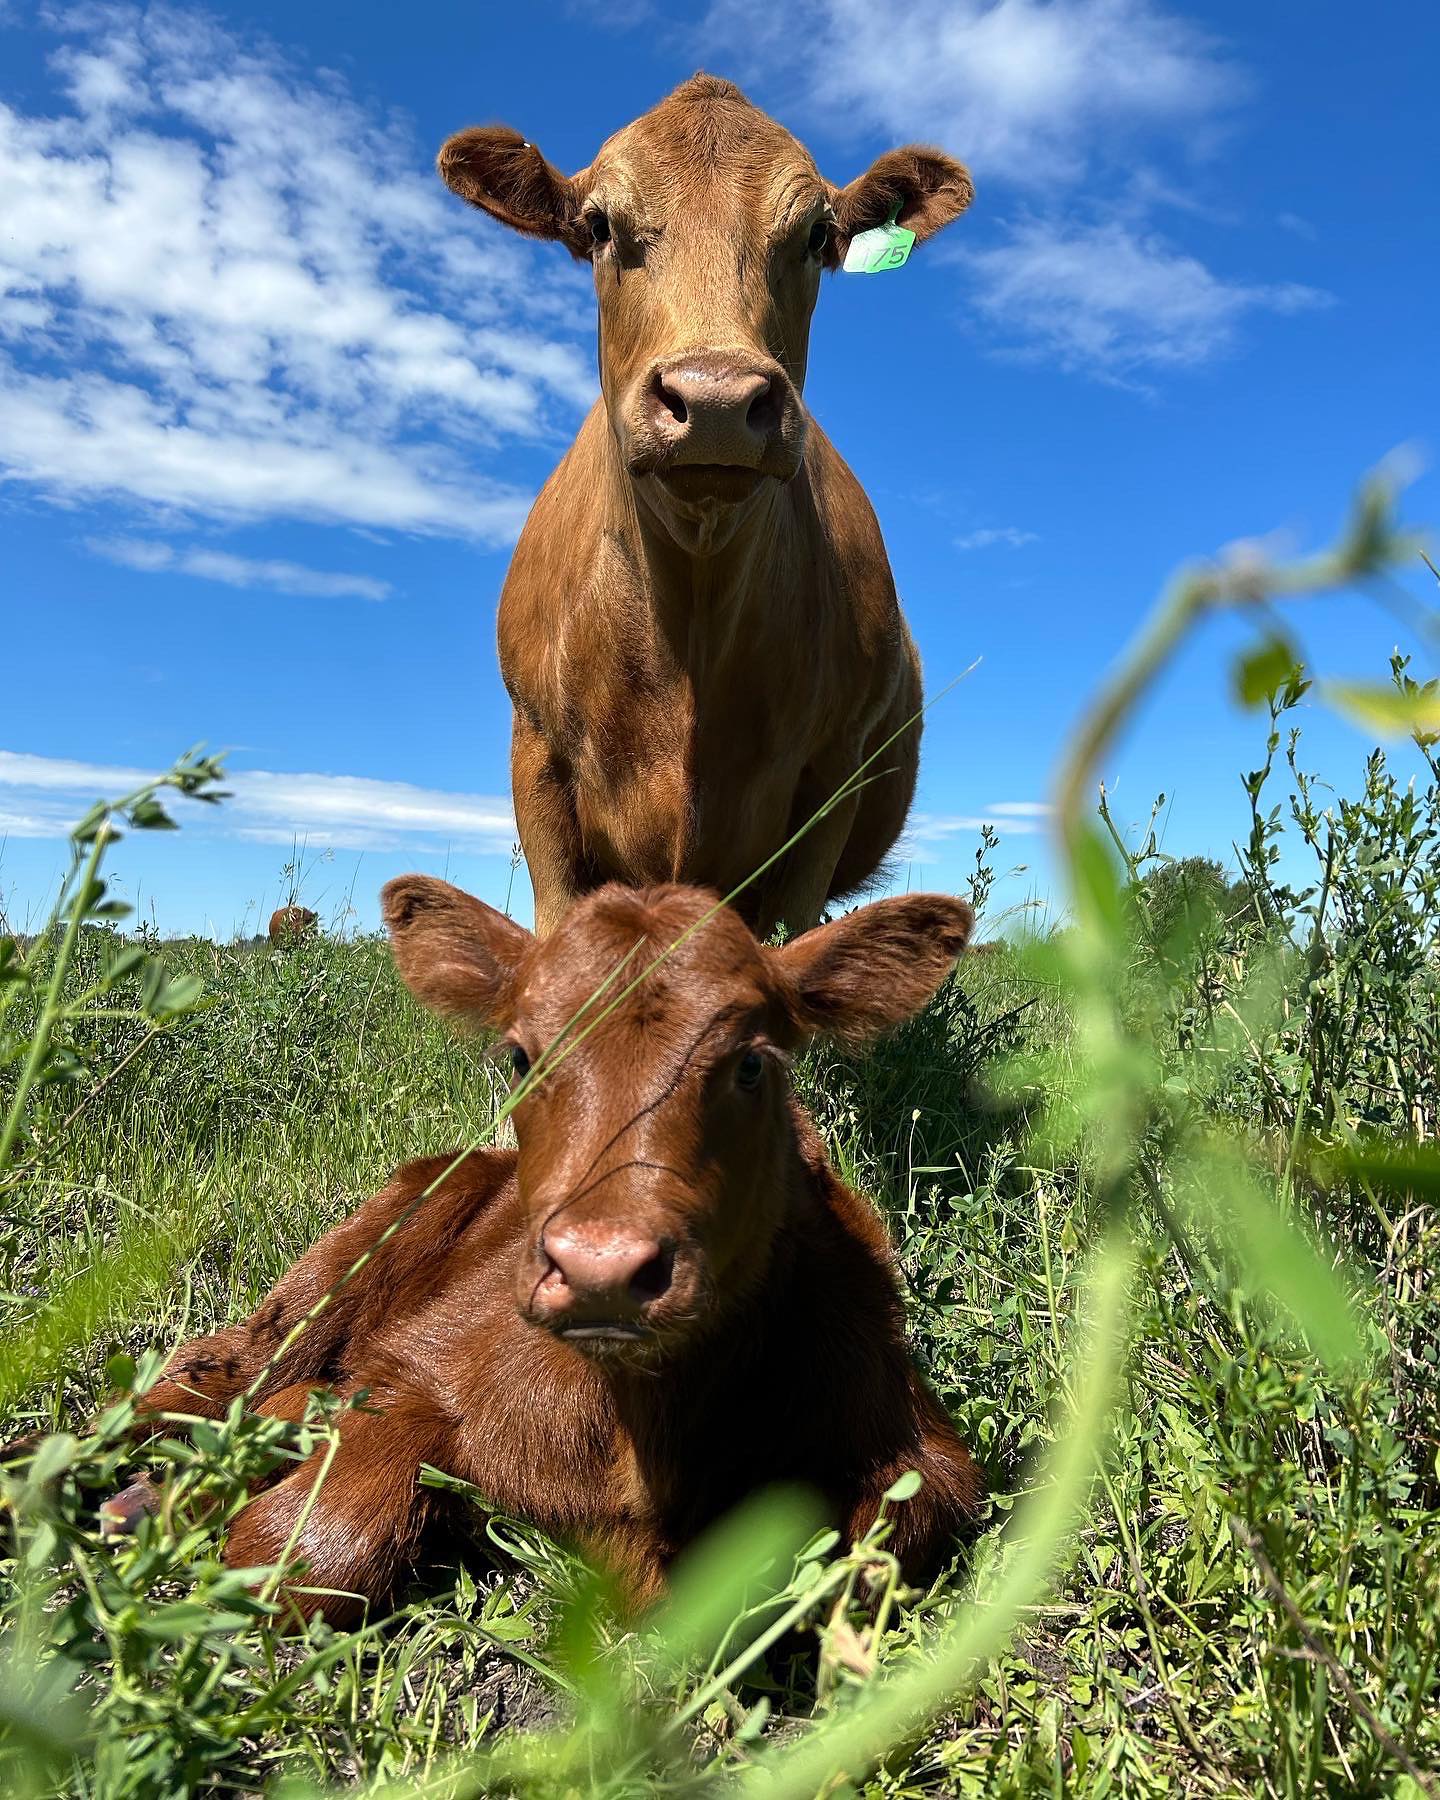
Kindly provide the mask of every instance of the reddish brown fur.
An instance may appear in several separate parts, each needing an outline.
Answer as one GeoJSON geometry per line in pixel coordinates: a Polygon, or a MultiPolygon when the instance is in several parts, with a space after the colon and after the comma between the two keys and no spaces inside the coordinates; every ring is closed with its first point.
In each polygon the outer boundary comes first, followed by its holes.
{"type": "MultiPolygon", "coordinates": [[[[852,235],[893,212],[923,240],[958,216],[973,194],[967,171],[938,150],[892,150],[843,190],[824,180],[804,146],[727,82],[699,75],[607,141],[590,167],[568,180],[516,132],[498,125],[459,132],[440,151],[440,173],[456,193],[516,230],[561,241],[593,263],[600,319],[601,397],[537,501],[518,544],[499,607],[499,661],[514,704],[512,775],[518,826],[535,890],[537,931],[552,931],[573,898],[606,882],[694,881],[729,892],[793,834],[920,707],[919,663],[898,606],[881,531],[862,487],[800,403],[821,267],[836,267],[852,235]]],[[[904,825],[918,770],[918,722],[877,762],[863,790],[834,809],[737,903],[763,937],[779,920],[800,931],[817,922],[827,898],[853,891],[873,876],[904,825]]]]}
{"type": "MultiPolygon", "coordinates": [[[[814,1127],[789,1091],[784,1055],[817,1031],[858,1041],[916,1011],[950,968],[970,932],[970,910],[957,900],[925,895],[880,902],[774,950],[762,948],[734,912],[722,911],[693,933],[538,1083],[514,1112],[519,1149],[417,1161],[306,1254],[247,1322],[184,1346],[145,1403],[151,1411],[216,1415],[253,1382],[261,1411],[298,1418],[312,1387],[370,1394],[367,1409],[341,1415],[339,1452],[297,1542],[312,1585],[378,1602],[416,1550],[436,1500],[416,1479],[423,1461],[469,1479],[497,1504],[581,1544],[619,1575],[638,1604],[658,1594],[672,1555],[746,1494],[780,1480],[818,1489],[843,1531],[864,1532],[891,1481],[912,1466],[925,1476],[920,1495],[899,1510],[894,1544],[911,1574],[936,1563],[975,1514],[981,1486],[968,1454],[909,1359],[885,1231],[873,1209],[835,1177],[814,1127]],[[668,1288],[630,1307],[639,1335],[618,1342],[560,1336],[587,1316],[547,1258],[559,1230],[603,1245],[636,1231],[673,1246],[668,1288]],[[284,1336],[407,1211],[405,1223],[281,1356],[284,1336]],[[739,1060],[758,1057],[763,1078],[742,1090],[739,1060]]],[[[441,881],[408,876],[386,888],[385,911],[402,975],[425,1003],[500,1029],[535,1061],[608,976],[610,999],[704,916],[712,897],[692,889],[602,890],[579,904],[544,942],[441,881]]],[[[278,1559],[309,1497],[319,1455],[252,1499],[232,1528],[226,1557],[240,1567],[278,1559]]],[[[348,1616],[359,1602],[295,1591],[297,1610],[348,1616]]]]}
{"type": "Polygon", "coordinates": [[[318,914],[310,909],[295,905],[289,905],[275,911],[271,916],[268,928],[268,937],[272,944],[294,944],[313,934],[318,926],[318,914]]]}

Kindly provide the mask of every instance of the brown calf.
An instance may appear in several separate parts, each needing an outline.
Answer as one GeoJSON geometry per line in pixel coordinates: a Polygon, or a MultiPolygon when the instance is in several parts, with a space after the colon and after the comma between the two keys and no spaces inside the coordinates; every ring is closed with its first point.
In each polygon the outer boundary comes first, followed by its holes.
{"type": "Polygon", "coordinates": [[[268,927],[268,937],[272,944],[292,945],[301,941],[315,932],[318,926],[318,914],[310,909],[296,905],[288,905],[272,913],[268,927]]]}
{"type": "MultiPolygon", "coordinates": [[[[535,890],[537,932],[554,930],[573,898],[606,882],[696,881],[729,892],[773,853],[920,707],[919,663],[898,606],[883,539],[864,490],[801,404],[811,318],[822,269],[837,267],[851,238],[892,215],[923,240],[956,218],[973,196],[967,171],[935,149],[894,150],[843,189],[824,180],[805,147],[727,82],[699,74],[605,143],[591,166],[567,180],[516,132],[500,125],[461,131],[441,149],[439,171],[455,193],[518,231],[563,242],[595,271],[602,395],[533,506],[503,588],[498,625],[500,665],[513,702],[512,779],[518,828],[535,890]]],[[[837,806],[736,904],[763,938],[778,921],[800,931],[816,923],[826,902],[871,879],[902,831],[919,765],[917,723],[868,772],[868,784],[837,806]]],[[[855,374],[867,389],[880,379],[887,351],[877,344],[874,365],[855,374]]]]}
{"type": "MultiPolygon", "coordinates": [[[[858,1535],[874,1521],[884,1489],[907,1468],[922,1471],[922,1491],[899,1511],[893,1544],[912,1575],[937,1562],[975,1513],[981,1486],[971,1459],[910,1360],[884,1229],[874,1210],[834,1176],[814,1127],[789,1090],[787,1055],[815,1034],[862,1042],[918,1010],[952,966],[972,925],[964,902],[925,894],[881,901],[772,950],[761,946],[733,911],[720,910],[600,1019],[601,1010],[708,911],[712,896],[690,888],[600,889],[544,941],[442,881],[409,875],[385,888],[384,909],[401,975],[425,1005],[504,1033],[503,1048],[521,1079],[610,977],[592,1032],[550,1065],[513,1113],[519,1148],[416,1162],[305,1255],[247,1322],[184,1346],[145,1403],[150,1410],[215,1416],[253,1382],[259,1411],[298,1418],[311,1388],[370,1393],[366,1408],[342,1414],[338,1455],[296,1540],[312,1586],[379,1601],[416,1548],[436,1500],[416,1479],[424,1461],[474,1482],[495,1504],[578,1542],[616,1573],[637,1604],[656,1596],[675,1552],[745,1495],[774,1482],[801,1482],[821,1492],[841,1529],[858,1535]],[[410,1208],[406,1221],[282,1355],[285,1335],[410,1208]]],[[[250,1501],[230,1532],[228,1561],[243,1567],[278,1560],[307,1507],[319,1455],[250,1501]]],[[[356,1604],[302,1591],[292,1596],[299,1611],[347,1615],[356,1604]]]]}

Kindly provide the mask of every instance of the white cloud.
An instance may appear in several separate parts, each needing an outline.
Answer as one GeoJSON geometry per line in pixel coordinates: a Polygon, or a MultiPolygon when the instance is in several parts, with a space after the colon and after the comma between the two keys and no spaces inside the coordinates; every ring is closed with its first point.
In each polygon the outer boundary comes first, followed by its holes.
{"type": "Polygon", "coordinates": [[[1292,314],[1329,303],[1326,295],[1300,284],[1226,281],[1159,236],[1117,221],[1085,225],[1036,220],[1019,223],[999,245],[964,252],[963,262],[972,279],[971,302],[998,332],[999,342],[1026,356],[1048,355],[1063,366],[1126,382],[1143,373],[1194,367],[1232,349],[1242,320],[1255,313],[1292,314]]]}
{"type": "Polygon", "coordinates": [[[595,388],[582,343],[589,312],[566,259],[529,247],[458,207],[429,170],[429,150],[362,110],[335,76],[307,77],[194,13],[110,6],[69,14],[61,29],[81,36],[53,59],[70,107],[48,115],[0,106],[0,473],[64,502],[115,496],[222,517],[287,517],[510,540],[524,516],[527,495],[476,472],[474,450],[566,431],[595,388]]]}
{"type": "Polygon", "coordinates": [[[973,164],[981,184],[996,177],[1029,185],[1074,182],[1117,137],[1141,130],[1187,134],[1248,85],[1205,32],[1152,0],[903,0],[881,7],[868,0],[805,0],[781,9],[765,0],[714,0],[698,34],[706,55],[776,89],[786,102],[832,133],[866,130],[899,142],[932,138],[973,164]]]}
{"type": "MultiPolygon", "coordinates": [[[[424,788],[403,782],[344,775],[237,770],[225,780],[231,795],[219,808],[192,806],[177,797],[170,802],[189,826],[255,841],[287,844],[298,838],[313,846],[390,849],[431,845],[508,855],[516,834],[512,810],[506,798],[424,788]]],[[[142,785],[155,772],[0,750],[0,794],[9,804],[0,808],[0,829],[17,836],[62,837],[97,797],[115,798],[142,785]]]]}
{"type": "Polygon", "coordinates": [[[1045,828],[1050,809],[1044,802],[998,803],[977,814],[941,815],[921,811],[912,813],[896,849],[901,856],[912,856],[935,850],[948,839],[979,832],[988,825],[1004,837],[1033,834],[1045,828]]]}
{"type": "Polygon", "coordinates": [[[240,588],[262,587],[298,597],[352,597],[382,602],[394,591],[389,583],[370,576],[316,570],[280,559],[250,559],[227,552],[175,546],[158,540],[117,537],[86,539],[86,549],[103,558],[142,572],[173,572],[240,588]]]}
{"type": "Polygon", "coordinates": [[[961,551],[979,550],[999,546],[1016,549],[1037,541],[1038,533],[1009,526],[980,528],[954,539],[954,547],[961,551]]]}

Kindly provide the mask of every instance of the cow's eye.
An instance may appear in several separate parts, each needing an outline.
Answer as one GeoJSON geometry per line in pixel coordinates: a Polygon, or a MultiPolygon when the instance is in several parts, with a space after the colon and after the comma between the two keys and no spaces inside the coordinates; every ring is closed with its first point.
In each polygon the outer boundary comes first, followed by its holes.
{"type": "Polygon", "coordinates": [[[510,1059],[512,1071],[516,1080],[523,1080],[529,1072],[531,1066],[529,1056],[519,1045],[511,1046],[510,1059]]]}
{"type": "Polygon", "coordinates": [[[810,230],[808,242],[809,253],[816,256],[823,255],[829,241],[831,224],[828,219],[822,218],[817,220],[810,230]]]}
{"type": "Polygon", "coordinates": [[[742,1091],[753,1092],[759,1087],[764,1071],[764,1059],[760,1052],[752,1049],[744,1053],[737,1063],[735,1075],[736,1084],[742,1091]]]}
{"type": "Polygon", "coordinates": [[[594,211],[587,216],[591,237],[594,244],[603,245],[611,240],[611,227],[607,216],[602,212],[594,211]]]}

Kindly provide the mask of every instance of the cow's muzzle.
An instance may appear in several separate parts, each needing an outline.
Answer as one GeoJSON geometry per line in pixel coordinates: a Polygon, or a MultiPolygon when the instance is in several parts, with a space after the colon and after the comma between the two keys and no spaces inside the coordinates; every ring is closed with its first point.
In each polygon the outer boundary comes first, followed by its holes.
{"type": "Polygon", "coordinates": [[[788,480],[799,470],[804,441],[804,416],[798,394],[782,367],[771,359],[737,351],[695,350],[656,362],[641,379],[630,410],[627,456],[632,474],[659,476],[683,499],[743,499],[764,478],[788,480]]]}

